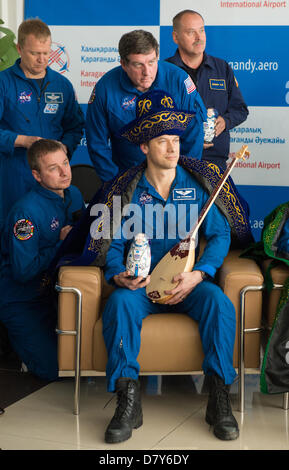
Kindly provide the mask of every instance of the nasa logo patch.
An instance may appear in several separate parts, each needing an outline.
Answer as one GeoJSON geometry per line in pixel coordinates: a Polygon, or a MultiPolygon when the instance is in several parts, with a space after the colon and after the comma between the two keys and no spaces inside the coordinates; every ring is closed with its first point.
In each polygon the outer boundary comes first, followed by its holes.
{"type": "Polygon", "coordinates": [[[135,109],[136,103],[136,96],[135,96],[131,98],[130,96],[125,96],[127,97],[123,98],[121,106],[124,110],[131,110],[135,109]]]}
{"type": "Polygon", "coordinates": [[[25,91],[21,92],[18,98],[18,101],[22,104],[26,103],[31,102],[32,96],[32,92],[30,93],[26,93],[28,92],[25,91]]]}
{"type": "Polygon", "coordinates": [[[52,231],[56,231],[59,227],[59,221],[57,217],[53,217],[51,222],[50,227],[52,231]]]}
{"type": "Polygon", "coordinates": [[[142,192],[139,198],[139,201],[140,205],[143,205],[152,203],[153,199],[151,195],[144,191],[145,192],[142,192]]]}

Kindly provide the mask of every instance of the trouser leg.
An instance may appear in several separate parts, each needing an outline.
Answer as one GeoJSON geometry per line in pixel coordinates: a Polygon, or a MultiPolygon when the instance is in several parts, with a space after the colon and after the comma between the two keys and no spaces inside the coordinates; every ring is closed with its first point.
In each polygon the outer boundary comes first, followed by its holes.
{"type": "Polygon", "coordinates": [[[52,303],[38,302],[24,303],[20,302],[11,304],[1,309],[1,320],[7,328],[12,347],[30,371],[39,377],[46,380],[56,380],[58,376],[57,347],[57,339],[55,331],[56,323],[56,312],[52,303]]]}
{"type": "Polygon", "coordinates": [[[125,288],[117,288],[110,296],[106,304],[103,314],[103,334],[108,356],[108,359],[106,371],[108,383],[108,391],[115,392],[115,381],[121,377],[127,377],[136,380],[139,374],[139,366],[137,359],[140,349],[142,321],[145,317],[151,313],[155,313],[158,309],[157,305],[152,303],[147,296],[144,288],[133,291],[125,288]]]}
{"type": "Polygon", "coordinates": [[[234,306],[229,299],[218,286],[208,281],[202,281],[178,307],[181,308],[199,324],[199,329],[205,357],[203,364],[203,369],[206,374],[210,375],[215,373],[224,380],[225,384],[231,384],[236,376],[236,373],[233,367],[233,355],[235,338],[236,318],[234,306]]]}

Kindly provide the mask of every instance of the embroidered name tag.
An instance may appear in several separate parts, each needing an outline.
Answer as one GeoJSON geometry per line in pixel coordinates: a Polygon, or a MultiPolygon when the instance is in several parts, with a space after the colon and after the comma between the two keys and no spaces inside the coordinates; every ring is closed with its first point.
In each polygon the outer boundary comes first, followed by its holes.
{"type": "Polygon", "coordinates": [[[45,103],[63,103],[63,93],[61,92],[45,92],[45,103]]]}
{"type": "Polygon", "coordinates": [[[209,79],[209,81],[210,89],[215,90],[226,90],[226,84],[225,79],[209,79]]]}
{"type": "Polygon", "coordinates": [[[173,192],[173,200],[195,200],[196,198],[196,192],[195,188],[183,188],[179,189],[174,189],[173,192]]]}

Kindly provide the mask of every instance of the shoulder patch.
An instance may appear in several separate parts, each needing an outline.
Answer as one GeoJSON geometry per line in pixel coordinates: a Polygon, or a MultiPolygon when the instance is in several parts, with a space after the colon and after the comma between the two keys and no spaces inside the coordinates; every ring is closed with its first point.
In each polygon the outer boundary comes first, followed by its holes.
{"type": "Polygon", "coordinates": [[[93,103],[93,102],[95,98],[95,92],[96,94],[95,89],[95,85],[91,93],[88,103],[89,104],[93,103]]]}
{"type": "Polygon", "coordinates": [[[26,219],[19,219],[15,224],[13,230],[14,236],[18,239],[23,241],[26,240],[30,239],[33,235],[34,231],[34,226],[30,220],[26,219]]]}
{"type": "Polygon", "coordinates": [[[188,94],[192,93],[196,88],[196,87],[193,81],[189,75],[186,80],[184,82],[186,89],[188,94]]]}

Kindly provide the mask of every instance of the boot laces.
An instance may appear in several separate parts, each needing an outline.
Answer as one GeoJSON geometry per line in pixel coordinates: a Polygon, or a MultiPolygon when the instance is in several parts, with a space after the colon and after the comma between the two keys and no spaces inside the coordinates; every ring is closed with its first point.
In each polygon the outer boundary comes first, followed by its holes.
{"type": "Polygon", "coordinates": [[[225,387],[219,388],[221,387],[217,387],[215,391],[216,407],[217,413],[220,415],[226,415],[226,416],[231,414],[231,406],[229,396],[229,394],[225,387]]]}
{"type": "Polygon", "coordinates": [[[117,393],[117,407],[115,412],[115,416],[117,419],[121,419],[123,417],[127,417],[131,415],[133,410],[134,400],[134,395],[130,393],[130,388],[128,384],[128,389],[124,391],[125,390],[119,390],[117,393]]]}

